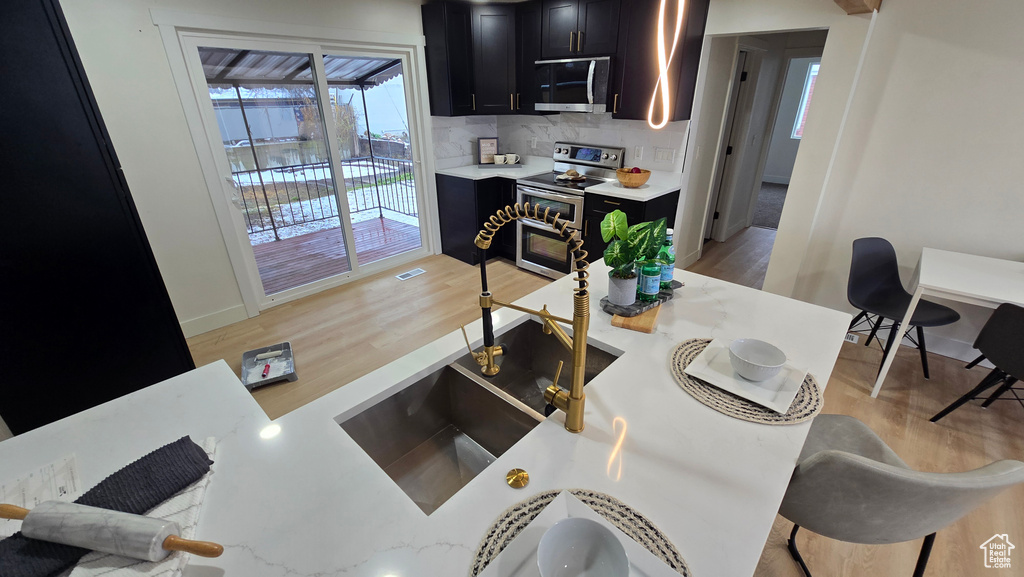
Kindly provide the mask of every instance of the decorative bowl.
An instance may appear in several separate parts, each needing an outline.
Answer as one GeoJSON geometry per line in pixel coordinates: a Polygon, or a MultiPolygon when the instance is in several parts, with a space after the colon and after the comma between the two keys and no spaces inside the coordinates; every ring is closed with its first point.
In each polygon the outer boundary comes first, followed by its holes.
{"type": "Polygon", "coordinates": [[[602,524],[590,519],[579,517],[570,517],[557,522],[548,529],[542,537],[537,549],[537,562],[539,571],[542,577],[565,577],[570,576],[603,577],[621,577],[629,574],[629,562],[624,547],[610,530],[602,524]]]}
{"type": "Polygon", "coordinates": [[[632,173],[630,168],[621,168],[616,171],[617,177],[622,186],[629,188],[636,188],[646,183],[650,177],[652,171],[642,168],[640,173],[632,173]]]}
{"type": "Polygon", "coordinates": [[[748,380],[756,382],[767,380],[775,376],[787,361],[787,357],[780,349],[766,342],[754,339],[743,338],[735,340],[729,346],[730,361],[734,370],[742,377],[748,380]]]}

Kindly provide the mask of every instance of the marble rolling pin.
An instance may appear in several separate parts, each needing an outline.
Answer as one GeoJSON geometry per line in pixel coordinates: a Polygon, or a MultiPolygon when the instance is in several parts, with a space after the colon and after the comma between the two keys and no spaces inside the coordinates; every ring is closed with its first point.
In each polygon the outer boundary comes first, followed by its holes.
{"type": "Polygon", "coordinates": [[[182,551],[205,557],[218,557],[223,553],[223,547],[216,543],[187,540],[178,536],[179,528],[177,524],[170,521],[60,501],[44,501],[30,511],[13,505],[0,504],[0,518],[23,520],[21,532],[26,537],[155,562],[163,560],[173,551],[182,551]]]}

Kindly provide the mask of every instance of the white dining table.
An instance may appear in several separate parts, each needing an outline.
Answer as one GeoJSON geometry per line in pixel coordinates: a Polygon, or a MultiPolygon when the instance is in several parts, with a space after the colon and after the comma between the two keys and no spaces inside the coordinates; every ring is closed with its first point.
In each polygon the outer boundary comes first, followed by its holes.
{"type": "Polygon", "coordinates": [[[900,334],[884,361],[873,388],[871,397],[877,397],[905,333],[911,329],[910,321],[920,299],[925,296],[937,297],[995,309],[1002,303],[1011,303],[1024,306],[1024,262],[1020,262],[935,249],[924,247],[911,282],[912,298],[900,326],[900,334]]]}

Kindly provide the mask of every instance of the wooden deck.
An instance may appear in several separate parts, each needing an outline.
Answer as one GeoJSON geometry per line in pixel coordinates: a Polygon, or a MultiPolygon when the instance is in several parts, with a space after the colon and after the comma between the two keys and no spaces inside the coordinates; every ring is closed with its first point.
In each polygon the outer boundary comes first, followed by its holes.
{"type": "MultiPolygon", "coordinates": [[[[342,230],[338,227],[309,234],[257,245],[253,248],[260,275],[266,294],[273,294],[332,276],[350,271],[342,230]]],[[[419,227],[384,218],[355,223],[353,227],[358,261],[363,265],[421,247],[419,227]]]]}

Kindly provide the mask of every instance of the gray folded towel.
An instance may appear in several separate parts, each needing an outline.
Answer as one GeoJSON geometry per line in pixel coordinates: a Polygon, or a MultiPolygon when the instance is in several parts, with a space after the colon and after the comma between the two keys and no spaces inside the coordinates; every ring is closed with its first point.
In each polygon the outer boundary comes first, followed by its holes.
{"type": "MultiPolygon", "coordinates": [[[[201,447],[185,436],[150,453],[109,476],[77,499],[75,503],[135,514],[143,514],[174,495],[206,474],[213,463],[201,447]]],[[[20,532],[0,541],[0,577],[50,577],[58,574],[72,566],[90,550],[26,538],[20,532]]]]}

